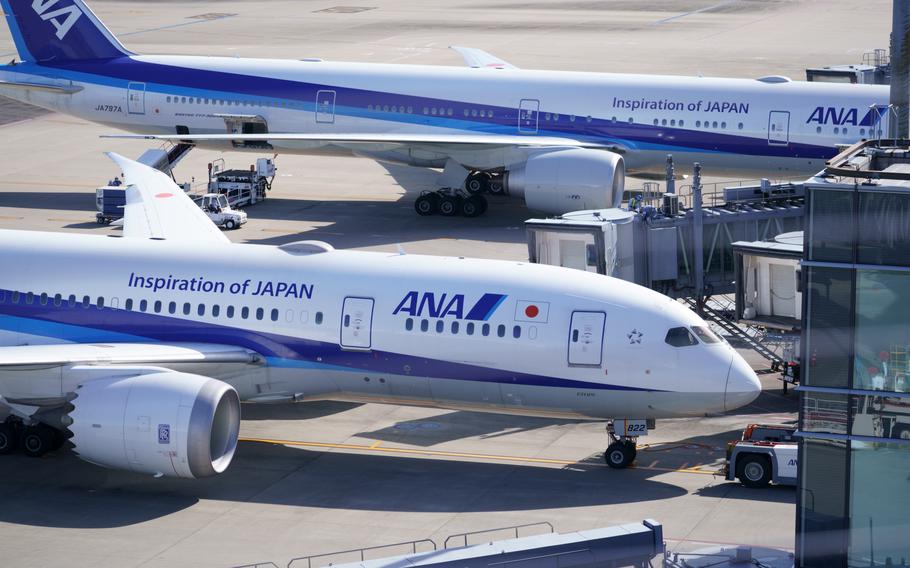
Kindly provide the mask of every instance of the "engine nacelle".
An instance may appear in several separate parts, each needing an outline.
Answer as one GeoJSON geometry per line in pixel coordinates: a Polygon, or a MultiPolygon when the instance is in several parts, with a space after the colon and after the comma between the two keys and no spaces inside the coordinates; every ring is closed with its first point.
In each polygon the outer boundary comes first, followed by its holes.
{"type": "Polygon", "coordinates": [[[622,201],[625,177],[624,163],[621,156],[610,151],[576,148],[570,148],[543,152],[530,156],[523,166],[509,170],[505,178],[505,189],[509,194],[524,197],[527,207],[553,214],[561,214],[571,211],[619,207],[622,201]]]}
{"type": "Polygon", "coordinates": [[[237,445],[240,423],[240,398],[229,384],[207,377],[163,370],[159,372],[86,381],[76,389],[77,396],[71,403],[75,408],[70,412],[72,441],[79,457],[97,465],[159,476],[194,478],[211,476],[225,471],[233,458],[237,445]]]}

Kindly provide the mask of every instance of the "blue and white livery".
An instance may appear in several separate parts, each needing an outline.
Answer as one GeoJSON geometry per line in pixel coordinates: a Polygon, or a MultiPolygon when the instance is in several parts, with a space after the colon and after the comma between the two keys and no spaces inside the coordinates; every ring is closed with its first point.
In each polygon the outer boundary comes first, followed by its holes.
{"type": "Polygon", "coordinates": [[[81,0],[0,0],[22,62],[0,67],[0,94],[156,139],[188,141],[205,147],[300,153],[353,155],[423,167],[446,167],[446,179],[466,180],[472,190],[485,187],[524,197],[530,207],[554,213],[618,205],[625,171],[635,174],[663,173],[667,153],[672,153],[681,171],[699,160],[713,175],[815,174],[835,152],[835,145],[880,135],[888,87],[796,82],[779,76],[752,80],[520,70],[478,49],[458,48],[470,68],[187,56],[136,55],[125,49],[81,0]]]}
{"type": "Polygon", "coordinates": [[[761,391],[756,376],[742,358],[684,306],[648,289],[596,274],[537,264],[335,250],[325,243],[307,241],[278,246],[230,243],[164,173],[112,154],[125,176],[127,199],[123,237],[11,231],[0,231],[0,296],[0,421],[0,453],[10,452],[18,442],[33,456],[52,448],[57,431],[69,430],[76,452],[86,460],[114,468],[171,476],[201,477],[225,470],[237,443],[241,400],[257,402],[333,399],[410,404],[522,414],[606,419],[625,418],[607,457],[612,466],[625,466],[634,459],[634,439],[646,432],[646,420],[724,412],[752,402],[761,391]]]}

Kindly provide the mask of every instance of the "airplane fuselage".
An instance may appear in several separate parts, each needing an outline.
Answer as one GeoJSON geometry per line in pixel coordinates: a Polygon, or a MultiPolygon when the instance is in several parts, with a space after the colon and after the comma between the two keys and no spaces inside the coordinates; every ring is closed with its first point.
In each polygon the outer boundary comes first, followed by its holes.
{"type": "MultiPolygon", "coordinates": [[[[667,154],[673,154],[678,169],[684,170],[697,160],[714,175],[792,175],[816,173],[835,152],[835,145],[887,134],[881,109],[888,101],[888,87],[799,82],[777,79],[729,79],[569,72],[184,56],[132,56],[103,60],[76,60],[57,65],[28,63],[0,67],[0,80],[68,85],[82,90],[68,94],[0,87],[2,94],[131,132],[149,134],[246,132],[294,133],[497,134],[562,137],[609,146],[622,152],[629,172],[662,173],[667,154]]],[[[389,143],[388,147],[341,145],[286,140],[270,142],[276,152],[357,155],[418,166],[442,167],[450,156],[471,170],[507,170],[527,159],[528,151],[520,147],[497,150],[470,148],[441,152],[439,148],[389,143]]],[[[231,148],[231,142],[200,142],[200,147],[231,148]]]]}

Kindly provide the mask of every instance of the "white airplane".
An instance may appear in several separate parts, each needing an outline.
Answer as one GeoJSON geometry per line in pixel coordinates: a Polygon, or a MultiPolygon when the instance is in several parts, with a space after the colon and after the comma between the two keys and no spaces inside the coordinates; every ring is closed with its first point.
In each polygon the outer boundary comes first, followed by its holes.
{"type": "Polygon", "coordinates": [[[514,262],[344,251],[313,240],[278,246],[232,244],[164,173],[111,153],[128,184],[122,237],[0,230],[0,296],[0,454],[12,451],[19,442],[27,454],[40,455],[63,441],[60,431],[68,430],[79,457],[100,465],[156,475],[203,478],[226,469],[237,446],[241,400],[256,402],[341,399],[533,415],[625,420],[611,428],[607,464],[622,468],[634,460],[636,437],[646,434],[647,420],[722,412],[748,404],[760,394],[760,383],[748,364],[686,307],[646,288],[604,276],[564,268],[514,262]]]}
{"type": "MultiPolygon", "coordinates": [[[[835,152],[835,145],[884,135],[881,118],[888,101],[888,86],[795,82],[777,75],[753,80],[521,70],[478,49],[456,47],[471,68],[192,56],[136,55],[125,49],[81,0],[0,0],[22,62],[0,67],[0,94],[155,139],[190,143],[209,148],[360,156],[414,166],[445,168],[441,183],[523,197],[529,207],[551,213],[620,205],[626,170],[638,175],[664,173],[667,153],[672,153],[681,172],[698,160],[714,175],[757,176],[815,174],[835,152]]],[[[423,214],[455,206],[431,195],[425,199],[423,214]]]]}

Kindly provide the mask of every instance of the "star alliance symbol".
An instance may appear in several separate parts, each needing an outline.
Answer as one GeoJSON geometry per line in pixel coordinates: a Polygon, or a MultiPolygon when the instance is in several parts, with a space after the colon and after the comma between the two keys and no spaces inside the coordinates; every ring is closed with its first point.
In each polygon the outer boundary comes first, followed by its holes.
{"type": "Polygon", "coordinates": [[[627,338],[628,338],[631,344],[640,344],[643,336],[643,333],[634,328],[632,331],[627,334],[627,338]]]}

